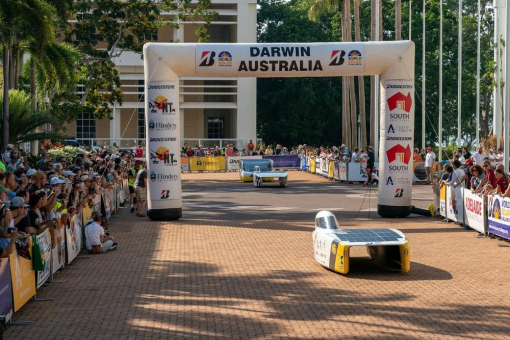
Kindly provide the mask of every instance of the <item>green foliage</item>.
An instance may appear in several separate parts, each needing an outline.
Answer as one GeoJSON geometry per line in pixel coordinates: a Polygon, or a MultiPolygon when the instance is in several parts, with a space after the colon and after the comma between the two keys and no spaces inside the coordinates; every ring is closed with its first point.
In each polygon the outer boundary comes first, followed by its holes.
{"type": "Polygon", "coordinates": [[[39,169],[40,162],[42,158],[42,155],[40,154],[33,155],[29,153],[25,152],[21,155],[23,156],[30,167],[35,169],[39,169]]]}
{"type": "Polygon", "coordinates": [[[79,154],[83,154],[87,153],[87,152],[80,148],[71,146],[64,146],[66,147],[58,148],[52,148],[47,151],[50,155],[50,159],[56,159],[57,156],[62,157],[63,155],[66,159],[68,164],[72,164],[74,160],[77,156],[79,154]]]}
{"type": "MultiPolygon", "coordinates": [[[[24,92],[15,90],[11,90],[9,93],[9,109],[10,113],[9,120],[9,139],[10,143],[19,143],[36,140],[56,138],[60,138],[61,136],[58,130],[58,126],[50,132],[36,131],[37,128],[48,123],[52,123],[53,119],[44,112],[38,111],[34,111],[32,107],[32,103],[29,95],[24,92]]],[[[3,96],[0,96],[0,108],[3,104],[3,96]]],[[[0,120],[0,130],[3,123],[0,120]]]]}

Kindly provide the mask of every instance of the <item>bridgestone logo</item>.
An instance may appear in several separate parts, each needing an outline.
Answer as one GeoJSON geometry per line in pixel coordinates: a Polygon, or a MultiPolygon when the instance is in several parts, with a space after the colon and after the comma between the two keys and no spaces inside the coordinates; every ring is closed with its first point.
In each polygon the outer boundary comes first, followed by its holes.
{"type": "Polygon", "coordinates": [[[168,137],[164,138],[150,138],[150,142],[161,142],[176,141],[176,137],[168,137]]]}
{"type": "Polygon", "coordinates": [[[397,85],[387,84],[386,88],[389,89],[413,89],[413,85],[397,85]]]}
{"type": "Polygon", "coordinates": [[[175,85],[151,85],[147,88],[150,89],[175,89],[175,85]]]}

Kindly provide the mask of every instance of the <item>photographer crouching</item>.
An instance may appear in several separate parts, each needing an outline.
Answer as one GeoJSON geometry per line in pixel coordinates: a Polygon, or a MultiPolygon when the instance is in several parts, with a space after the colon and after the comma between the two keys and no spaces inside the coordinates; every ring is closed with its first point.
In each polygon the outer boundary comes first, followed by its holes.
{"type": "Polygon", "coordinates": [[[116,250],[118,245],[114,240],[113,236],[106,234],[104,229],[101,225],[103,221],[102,220],[102,216],[100,212],[94,211],[92,214],[91,218],[87,223],[85,227],[85,231],[86,247],[88,253],[95,254],[100,254],[105,252],[109,250],[116,250]]]}

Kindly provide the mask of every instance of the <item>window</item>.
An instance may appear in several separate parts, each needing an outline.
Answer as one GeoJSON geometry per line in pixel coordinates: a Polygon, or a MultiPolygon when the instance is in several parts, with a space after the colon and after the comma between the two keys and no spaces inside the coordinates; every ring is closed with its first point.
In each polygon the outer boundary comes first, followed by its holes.
{"type": "Polygon", "coordinates": [[[81,101],[85,95],[86,91],[86,89],[84,85],[77,85],[77,94],[79,97],[81,101]]]}
{"type": "Polygon", "coordinates": [[[143,80],[138,80],[138,87],[139,85],[137,92],[139,93],[138,96],[138,102],[143,102],[144,100],[144,89],[145,91],[144,84],[144,80],[142,79],[143,80]]]}
{"type": "MultiPolygon", "coordinates": [[[[77,139],[83,139],[96,138],[96,121],[92,114],[88,113],[83,113],[78,116],[76,123],[76,135],[77,139]]],[[[83,145],[84,144],[90,145],[90,141],[83,141],[83,145]]]]}
{"type": "Polygon", "coordinates": [[[139,108],[138,111],[138,128],[137,138],[140,139],[145,139],[145,109],[143,108],[139,108]]]}
{"type": "Polygon", "coordinates": [[[208,129],[208,137],[206,138],[213,139],[220,139],[224,138],[224,117],[208,117],[207,125],[208,129]]]}

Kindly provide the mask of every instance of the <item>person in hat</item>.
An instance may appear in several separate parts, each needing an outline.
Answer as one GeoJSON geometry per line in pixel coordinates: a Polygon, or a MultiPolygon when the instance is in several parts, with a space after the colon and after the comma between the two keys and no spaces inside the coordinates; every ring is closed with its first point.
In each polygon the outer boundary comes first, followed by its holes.
{"type": "Polygon", "coordinates": [[[0,202],[3,202],[8,200],[8,194],[12,191],[2,185],[0,185],[0,202]]]}
{"type": "Polygon", "coordinates": [[[105,232],[103,227],[101,226],[102,222],[102,216],[100,212],[94,211],[92,214],[91,218],[87,223],[84,230],[87,251],[92,254],[100,254],[105,252],[109,250],[116,250],[118,245],[114,241],[113,236],[105,236],[105,232]]]}
{"type": "Polygon", "coordinates": [[[22,197],[17,196],[12,199],[10,206],[10,211],[12,215],[12,220],[13,225],[17,228],[19,232],[26,233],[30,234],[35,232],[35,229],[31,227],[30,223],[30,219],[28,217],[28,210],[29,206],[22,197]]]}
{"type": "Polygon", "coordinates": [[[436,158],[436,156],[431,146],[430,146],[428,147],[427,148],[427,153],[425,159],[425,164],[426,176],[427,184],[431,184],[432,183],[433,169],[436,158]]]}

